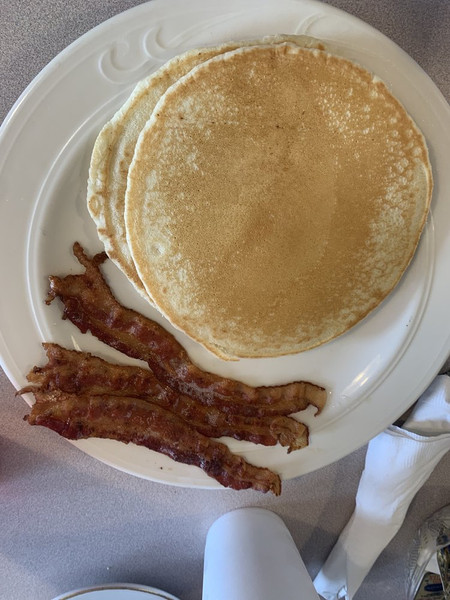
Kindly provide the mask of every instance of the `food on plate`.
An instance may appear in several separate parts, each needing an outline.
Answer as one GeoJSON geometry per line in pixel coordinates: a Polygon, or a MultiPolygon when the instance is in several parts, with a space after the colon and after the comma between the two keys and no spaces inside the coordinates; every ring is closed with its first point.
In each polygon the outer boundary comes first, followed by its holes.
{"type": "Polygon", "coordinates": [[[415,124],[384,83],[356,63],[328,52],[287,43],[237,48],[201,63],[167,89],[160,99],[139,136],[129,170],[125,195],[125,221],[127,241],[137,272],[155,306],[175,326],[223,359],[284,355],[313,348],[345,332],[381,303],[398,282],[415,252],[431,201],[432,177],[425,140],[415,124]]]}
{"type": "Polygon", "coordinates": [[[259,43],[274,44],[288,41],[300,46],[324,48],[323,44],[316,39],[306,36],[286,36],[278,35],[256,40],[226,43],[219,46],[194,49],[175,57],[145,79],[139,82],[126,102],[106,125],[102,129],[95,143],[91,160],[88,183],[87,202],[89,211],[96,225],[98,234],[109,257],[124,273],[140,293],[151,301],[137,273],[127,244],[124,218],[126,185],[129,166],[132,160],[135,146],[139,135],[160,98],[171,85],[197,65],[215,56],[240,47],[259,43]]]}
{"type": "Polygon", "coordinates": [[[110,395],[140,398],[169,410],[187,422],[200,433],[208,437],[218,437],[226,436],[268,446],[278,443],[292,451],[305,447],[308,443],[308,431],[305,425],[290,417],[282,415],[248,417],[240,415],[226,413],[213,406],[207,407],[187,396],[178,393],[159,382],[150,370],[135,366],[113,364],[89,353],[66,349],[57,344],[45,343],[44,347],[48,360],[47,365],[34,367],[27,376],[28,381],[34,385],[22,390],[50,394],[58,390],[65,393],[84,397],[110,395]]]}
{"type": "Polygon", "coordinates": [[[50,287],[47,304],[59,297],[64,304],[63,315],[71,321],[83,332],[89,331],[103,342],[131,357],[145,361],[160,382],[182,394],[188,395],[205,405],[216,406],[225,412],[235,412],[249,416],[257,414],[288,414],[302,410],[313,404],[321,412],[328,395],[323,387],[307,382],[295,382],[280,386],[254,387],[204,371],[192,363],[186,351],[171,334],[156,322],[131,309],[124,307],[116,300],[101,273],[98,266],[107,258],[103,252],[89,259],[79,243],[75,243],[73,248],[75,256],[85,269],[84,273],[68,275],[64,277],[50,276],[50,287]]]}
{"type": "Polygon", "coordinates": [[[165,454],[180,462],[199,467],[223,485],[235,489],[254,489],[278,495],[281,491],[281,478],[269,469],[252,465],[215,438],[226,436],[270,446],[280,443],[289,452],[308,446],[309,432],[306,426],[288,415],[312,405],[320,412],[325,404],[327,394],[325,388],[306,382],[296,382],[280,386],[256,388],[203,371],[191,362],[186,352],[170,333],[155,322],[135,311],[124,307],[115,299],[100,270],[100,265],[106,258],[105,251],[89,258],[79,243],[74,243],[73,251],[86,272],[63,277],[49,276],[50,288],[46,303],[50,303],[58,296],[63,304],[63,318],[68,318],[85,334],[88,330],[102,341],[131,357],[147,361],[151,371],[138,366],[113,364],[90,353],[68,349],[54,343],[44,343],[48,361],[46,365],[33,367],[27,377],[30,384],[19,393],[32,393],[36,401],[26,419],[30,424],[48,427],[68,439],[80,439],[92,437],[107,438],[127,443],[131,442],[165,454]]]}
{"type": "Polygon", "coordinates": [[[82,396],[56,391],[46,393],[34,390],[35,402],[26,420],[32,425],[42,425],[55,431],[63,437],[74,440],[92,437],[112,439],[127,443],[131,442],[162,453],[182,463],[198,466],[223,485],[237,490],[250,488],[264,492],[272,491],[277,496],[281,491],[281,482],[279,476],[268,469],[251,465],[241,457],[232,453],[225,444],[204,436],[178,416],[157,405],[139,398],[109,395],[95,396],[82,396]]]}

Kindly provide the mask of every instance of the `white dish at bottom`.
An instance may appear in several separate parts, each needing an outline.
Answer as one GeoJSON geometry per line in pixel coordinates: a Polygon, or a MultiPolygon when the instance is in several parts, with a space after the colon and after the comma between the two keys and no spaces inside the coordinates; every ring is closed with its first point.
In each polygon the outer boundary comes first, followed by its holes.
{"type": "Polygon", "coordinates": [[[54,598],[54,600],[70,600],[74,599],[85,600],[179,600],[172,595],[152,587],[130,584],[105,584],[105,585],[79,589],[71,591],[54,598]]]}

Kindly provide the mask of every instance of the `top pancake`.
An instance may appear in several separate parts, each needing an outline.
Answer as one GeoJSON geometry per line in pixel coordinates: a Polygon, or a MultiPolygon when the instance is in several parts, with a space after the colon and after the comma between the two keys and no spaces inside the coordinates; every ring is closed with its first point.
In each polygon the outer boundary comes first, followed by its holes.
{"type": "Polygon", "coordinates": [[[378,305],[395,286],[411,260],[424,225],[431,198],[432,180],[426,145],[418,129],[384,84],[360,66],[326,52],[283,45],[240,48],[205,61],[176,82],[161,98],[140,135],[128,175],[125,214],[128,244],[141,281],[159,309],[172,323],[222,358],[274,356],[306,350],[332,339],[349,329],[378,305]]]}
{"type": "Polygon", "coordinates": [[[215,56],[240,47],[264,43],[276,44],[287,41],[303,47],[324,47],[320,41],[308,36],[276,35],[257,40],[230,42],[214,47],[193,49],[175,57],[145,79],[139,82],[126,102],[100,132],[96,140],[91,159],[88,183],[87,203],[90,214],[96,225],[98,234],[110,259],[119,267],[142,295],[151,301],[137,273],[127,244],[124,217],[127,175],[138,137],[160,98],[171,85],[197,65],[215,56]]]}

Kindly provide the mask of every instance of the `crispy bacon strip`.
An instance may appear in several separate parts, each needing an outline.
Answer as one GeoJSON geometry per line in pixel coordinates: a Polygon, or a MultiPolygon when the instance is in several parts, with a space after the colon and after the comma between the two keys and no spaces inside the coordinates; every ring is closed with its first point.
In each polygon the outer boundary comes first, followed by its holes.
{"type": "Polygon", "coordinates": [[[280,386],[255,388],[248,385],[203,371],[193,364],[184,349],[173,336],[157,323],[130,309],[124,307],[116,300],[101,274],[99,266],[106,258],[104,251],[89,259],[79,243],[75,243],[73,249],[75,256],[85,268],[85,273],[63,277],[50,276],[50,287],[47,303],[51,303],[55,297],[60,297],[64,304],[63,318],[68,318],[84,333],[90,330],[98,339],[131,357],[144,360],[159,380],[178,392],[189,396],[208,406],[216,406],[223,411],[251,416],[260,416],[270,414],[290,414],[304,409],[312,403],[320,412],[326,402],[326,391],[319,386],[306,382],[297,382],[280,386]]]}
{"type": "Polygon", "coordinates": [[[112,439],[127,443],[131,442],[162,453],[179,462],[200,467],[203,471],[223,485],[237,490],[251,488],[264,492],[272,491],[277,496],[281,491],[281,482],[279,476],[268,469],[254,466],[245,461],[242,457],[232,454],[225,445],[202,435],[177,416],[155,404],[137,398],[110,396],[79,396],[58,391],[46,393],[35,390],[34,395],[36,401],[26,419],[32,425],[41,425],[53,430],[65,438],[75,440],[92,437],[112,439]]]}
{"type": "MultiPolygon", "coordinates": [[[[273,446],[278,442],[292,451],[305,447],[308,443],[308,430],[305,425],[291,418],[284,416],[255,417],[227,414],[214,407],[206,407],[187,396],[180,395],[171,389],[161,385],[151,371],[134,366],[127,366],[110,363],[89,353],[70,350],[53,343],[43,343],[49,362],[44,366],[34,367],[27,377],[28,381],[38,386],[41,392],[50,392],[60,390],[66,393],[80,395],[115,395],[137,397],[147,400],[169,410],[185,420],[198,431],[208,437],[218,437],[227,436],[267,446],[273,446]]],[[[22,393],[35,390],[31,387],[22,389],[22,393]]]]}

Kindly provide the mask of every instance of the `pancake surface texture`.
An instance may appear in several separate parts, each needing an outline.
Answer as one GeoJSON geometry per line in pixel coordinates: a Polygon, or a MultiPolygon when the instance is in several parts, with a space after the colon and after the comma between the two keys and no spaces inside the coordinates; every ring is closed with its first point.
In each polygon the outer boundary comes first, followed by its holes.
{"type": "Polygon", "coordinates": [[[169,87],[196,66],[213,57],[241,47],[263,43],[277,44],[287,41],[303,47],[323,47],[322,42],[308,36],[299,36],[277,35],[258,40],[225,43],[220,46],[194,49],[175,57],[151,75],[137,84],[131,95],[122,107],[102,129],[96,140],[91,159],[87,196],[88,209],[96,225],[98,234],[110,259],[119,267],[142,295],[151,301],[136,271],[127,243],[124,219],[126,185],[128,171],[139,135],[151,115],[156,104],[169,87]]]}
{"type": "Polygon", "coordinates": [[[166,91],[139,137],[128,175],[125,212],[127,240],[141,281],[161,312],[177,327],[222,358],[275,356],[307,350],[342,334],[372,311],[396,285],[414,254],[430,206],[432,181],[426,145],[419,130],[383,82],[355,63],[320,50],[306,49],[287,44],[241,48],[216,56],[194,68],[166,91]]]}

